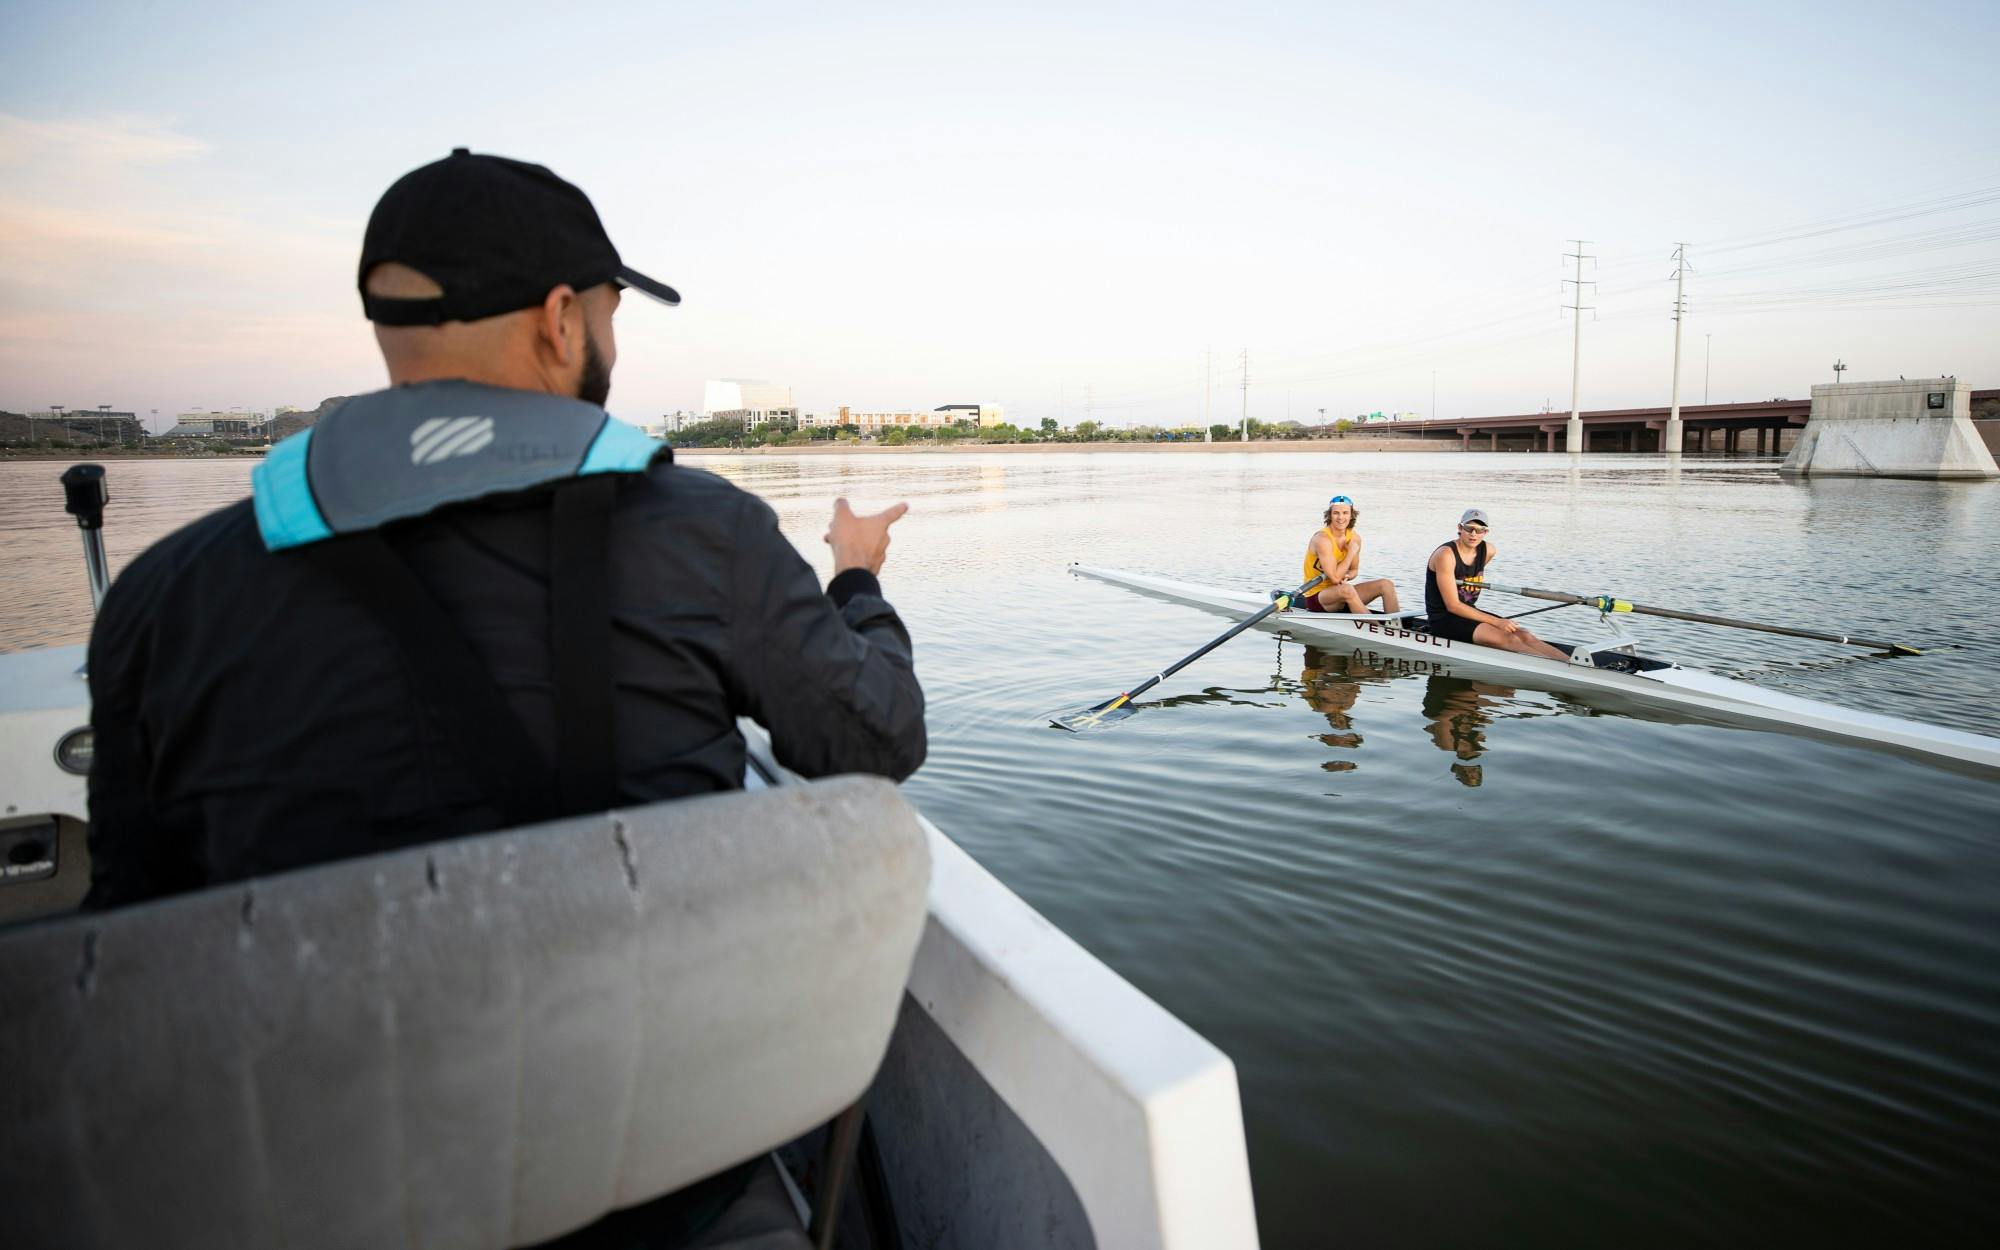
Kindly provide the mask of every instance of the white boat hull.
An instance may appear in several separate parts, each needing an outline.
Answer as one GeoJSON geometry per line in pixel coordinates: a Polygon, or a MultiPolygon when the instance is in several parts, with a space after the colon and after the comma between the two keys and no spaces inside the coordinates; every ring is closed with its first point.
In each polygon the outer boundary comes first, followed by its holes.
{"type": "MultiPolygon", "coordinates": [[[[1863,744],[1980,770],[2000,771],[2000,739],[1785,694],[1715,674],[1671,664],[1641,672],[1625,672],[1562,662],[1450,640],[1407,628],[1395,618],[1323,614],[1294,610],[1274,614],[1257,626],[1261,629],[1344,650],[1410,659],[1418,672],[1508,678],[1515,684],[1650,710],[1662,710],[1723,724],[1746,724],[1863,744]]],[[[1125,571],[1072,565],[1072,573],[1238,618],[1269,605],[1265,595],[1125,571]]]]}

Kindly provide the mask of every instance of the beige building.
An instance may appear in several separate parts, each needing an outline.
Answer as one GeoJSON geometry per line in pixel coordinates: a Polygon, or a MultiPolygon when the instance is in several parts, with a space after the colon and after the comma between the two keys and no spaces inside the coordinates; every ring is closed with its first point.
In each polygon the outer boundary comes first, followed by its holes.
{"type": "Polygon", "coordinates": [[[1002,423],[1002,409],[995,405],[947,405],[931,410],[862,411],[842,405],[836,412],[809,417],[802,425],[834,427],[848,425],[856,427],[865,434],[901,427],[936,428],[976,424],[980,428],[991,428],[1002,423]]]}

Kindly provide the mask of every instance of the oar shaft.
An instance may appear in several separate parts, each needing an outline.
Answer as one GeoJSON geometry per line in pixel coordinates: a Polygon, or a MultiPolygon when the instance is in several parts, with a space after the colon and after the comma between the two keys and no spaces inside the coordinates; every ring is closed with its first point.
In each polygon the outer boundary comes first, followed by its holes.
{"type": "Polygon", "coordinates": [[[1135,697],[1263,620],[1278,610],[1280,606],[1311,591],[1326,579],[1321,575],[1272,603],[1234,626],[1208,643],[1128,692],[1128,697],[1135,697]]]}
{"type": "Polygon", "coordinates": [[[1312,591],[1326,580],[1323,574],[1287,593],[1190,654],[1126,692],[1089,711],[1101,715],[1126,704],[1180,670],[1269,616],[1284,605],[1312,591]]]}
{"type": "Polygon", "coordinates": [[[1469,583],[1490,590],[1558,603],[1597,607],[1606,610],[1648,615],[1691,622],[1864,647],[1872,649],[1915,654],[1915,649],[1900,644],[1826,632],[1808,630],[1645,605],[1604,597],[1584,597],[1546,589],[1505,586],[1493,583],[1469,583]]]}

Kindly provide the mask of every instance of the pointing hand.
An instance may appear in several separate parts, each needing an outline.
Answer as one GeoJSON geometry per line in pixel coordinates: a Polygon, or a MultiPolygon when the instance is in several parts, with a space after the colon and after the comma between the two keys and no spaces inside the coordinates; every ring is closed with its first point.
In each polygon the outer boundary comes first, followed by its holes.
{"type": "Polygon", "coordinates": [[[835,574],[854,568],[866,569],[872,574],[879,574],[889,543],[888,528],[908,511],[907,503],[899,502],[879,513],[864,515],[855,514],[843,496],[835,501],[832,520],[824,539],[833,549],[835,574]]]}

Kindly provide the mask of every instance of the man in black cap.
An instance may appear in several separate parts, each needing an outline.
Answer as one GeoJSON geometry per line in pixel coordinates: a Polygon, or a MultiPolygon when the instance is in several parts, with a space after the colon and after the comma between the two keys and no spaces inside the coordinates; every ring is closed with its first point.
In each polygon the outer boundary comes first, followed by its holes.
{"type": "Polygon", "coordinates": [[[824,591],[762,501],[710,474],[673,466],[671,452],[603,412],[617,353],[612,320],[625,288],[677,305],[676,291],[624,265],[584,194],[543,167],[459,150],[398,180],[380,200],[366,231],[358,283],[393,385],[356,399],[275,449],[254,474],[254,498],[210,514],[144,552],[113,586],[93,634],[89,663],[97,753],[91,781],[92,906],[99,907],[566,814],[739,787],[746,763],[738,715],[767,725],[779,760],[807,776],[854,771],[906,778],[925,758],[923,707],[907,633],[876,581],[898,506],[863,517],[838,500],[827,535],[837,572],[824,591]]]}

